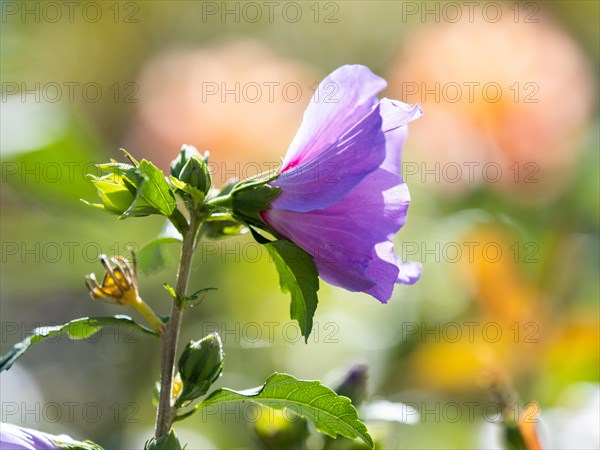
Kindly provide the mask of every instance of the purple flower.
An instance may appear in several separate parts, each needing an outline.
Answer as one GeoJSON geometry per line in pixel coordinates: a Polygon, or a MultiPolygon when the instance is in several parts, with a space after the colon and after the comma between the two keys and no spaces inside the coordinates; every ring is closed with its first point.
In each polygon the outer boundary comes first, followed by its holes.
{"type": "Polygon", "coordinates": [[[35,430],[21,427],[6,423],[0,423],[0,449],[5,450],[59,450],[64,448],[56,442],[69,443],[77,443],[65,435],[55,436],[35,430]]]}
{"type": "Polygon", "coordinates": [[[386,81],[375,75],[366,66],[348,65],[339,68],[321,82],[304,116],[303,121],[283,161],[279,177],[270,185],[281,188],[280,194],[273,202],[270,210],[260,212],[263,220],[283,237],[292,241],[312,256],[321,277],[329,283],[349,290],[366,292],[385,304],[391,296],[395,283],[412,284],[420,278],[421,264],[400,262],[394,253],[392,239],[405,222],[410,199],[408,189],[400,175],[401,148],[407,135],[407,123],[421,116],[421,108],[385,98],[378,101],[377,94],[387,86],[386,81]]]}

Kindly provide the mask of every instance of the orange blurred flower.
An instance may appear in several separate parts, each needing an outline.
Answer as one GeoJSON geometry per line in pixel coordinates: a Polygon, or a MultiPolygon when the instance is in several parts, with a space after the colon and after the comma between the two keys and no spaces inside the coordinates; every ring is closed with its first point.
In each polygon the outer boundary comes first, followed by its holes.
{"type": "Polygon", "coordinates": [[[565,265],[572,265],[577,258],[567,257],[561,250],[554,253],[523,252],[524,246],[516,242],[516,236],[505,227],[498,224],[481,224],[470,229],[465,240],[479,250],[458,264],[458,276],[464,279],[474,301],[475,308],[465,317],[457,318],[455,322],[423,324],[411,334],[423,344],[414,351],[409,360],[411,382],[436,389],[454,391],[477,389],[483,371],[492,367],[518,382],[535,377],[538,382],[560,387],[568,382],[598,379],[598,357],[600,350],[600,331],[597,306],[592,302],[578,306],[564,304],[565,300],[576,301],[566,293],[557,292],[558,285],[550,280],[560,277],[565,265]],[[531,270],[532,257],[539,258],[545,267],[543,271],[531,270]]]}
{"type": "Polygon", "coordinates": [[[506,192],[526,194],[526,198],[537,200],[560,191],[569,178],[569,173],[577,159],[577,133],[588,121],[595,98],[595,82],[588,62],[573,39],[547,17],[541,16],[538,23],[516,23],[509,16],[493,24],[479,19],[469,24],[467,19],[454,23],[427,25],[418,30],[394,63],[388,76],[391,91],[389,95],[410,103],[420,103],[425,113],[423,119],[411,129],[412,143],[419,151],[411,153],[422,159],[406,173],[445,192],[462,192],[485,183],[506,192]]]}
{"type": "Polygon", "coordinates": [[[436,341],[429,341],[416,352],[413,359],[415,377],[439,389],[456,390],[476,388],[481,376],[483,366],[490,365],[489,361],[513,375],[521,376],[535,371],[541,354],[538,350],[547,344],[546,330],[543,326],[547,314],[540,289],[521,272],[522,266],[515,262],[514,242],[509,233],[499,226],[491,225],[477,225],[466,234],[464,248],[467,241],[477,250],[458,265],[458,275],[465,280],[465,288],[469,289],[476,306],[471,315],[456,322],[441,324],[429,324],[429,329],[435,330],[436,341]]]}

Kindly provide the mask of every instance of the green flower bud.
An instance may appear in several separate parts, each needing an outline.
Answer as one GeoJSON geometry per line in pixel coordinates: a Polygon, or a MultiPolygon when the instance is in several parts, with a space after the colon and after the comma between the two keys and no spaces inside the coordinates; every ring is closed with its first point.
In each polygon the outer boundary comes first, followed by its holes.
{"type": "Polygon", "coordinates": [[[183,167],[178,177],[179,180],[197,189],[204,194],[208,193],[211,187],[211,177],[205,159],[200,157],[191,157],[183,167]]]}
{"type": "Polygon", "coordinates": [[[180,405],[185,402],[193,400],[205,394],[209,388],[220,376],[223,368],[223,352],[221,340],[217,333],[212,333],[198,341],[190,341],[179,358],[178,367],[183,385],[182,390],[176,403],[180,405]]]}
{"type": "Polygon", "coordinates": [[[176,436],[174,431],[171,429],[167,435],[162,436],[158,438],[153,438],[146,442],[144,449],[147,450],[182,450],[181,444],[176,436]]]}
{"type": "Polygon", "coordinates": [[[171,175],[183,182],[198,190],[204,194],[207,194],[211,187],[211,178],[207,164],[209,155],[207,151],[202,157],[199,153],[193,146],[184,145],[178,157],[172,162],[170,167],[171,175]]]}
{"type": "MultiPolygon", "coordinates": [[[[306,420],[296,415],[290,410],[270,410],[268,413],[260,414],[258,420],[255,424],[254,429],[264,448],[269,450],[290,449],[301,449],[306,448],[305,442],[309,435],[309,428],[306,420]]],[[[266,410],[266,407],[261,407],[266,410]]]]}
{"type": "Polygon", "coordinates": [[[180,153],[176,159],[171,162],[170,169],[170,174],[175,177],[178,178],[184,166],[190,158],[194,157],[201,158],[201,156],[195,147],[188,145],[183,145],[181,149],[180,153]]]}
{"type": "Polygon", "coordinates": [[[102,201],[100,204],[84,203],[116,214],[121,214],[128,210],[135,199],[135,195],[128,188],[124,182],[124,177],[113,174],[109,174],[100,177],[96,177],[91,175],[88,178],[95,186],[102,201]]]}
{"type": "Polygon", "coordinates": [[[345,396],[351,399],[353,404],[356,405],[362,403],[366,397],[366,389],[368,374],[368,366],[360,364],[353,367],[349,370],[339,384],[334,389],[338,395],[345,396]]]}

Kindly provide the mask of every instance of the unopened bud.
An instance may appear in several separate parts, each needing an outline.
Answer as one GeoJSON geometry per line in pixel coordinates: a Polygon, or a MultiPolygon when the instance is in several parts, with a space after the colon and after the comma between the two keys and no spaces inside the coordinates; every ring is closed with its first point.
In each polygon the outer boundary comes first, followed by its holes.
{"type": "Polygon", "coordinates": [[[194,157],[194,156],[199,158],[201,157],[199,153],[195,147],[188,145],[183,145],[177,158],[172,161],[170,167],[170,174],[175,177],[178,178],[184,166],[190,158],[194,157]]]}
{"type": "Polygon", "coordinates": [[[200,191],[205,194],[211,189],[211,178],[207,164],[208,158],[208,151],[203,156],[192,146],[183,145],[179,155],[171,164],[170,171],[172,176],[200,191]]]}
{"type": "Polygon", "coordinates": [[[198,341],[190,341],[184,350],[179,360],[178,365],[179,372],[183,383],[183,388],[178,399],[179,404],[192,400],[206,394],[209,388],[220,376],[223,368],[223,353],[221,340],[217,333],[213,333],[198,341]]]}
{"type": "Polygon", "coordinates": [[[187,162],[182,169],[179,176],[179,180],[197,189],[205,194],[210,190],[211,184],[211,179],[207,164],[203,158],[192,157],[187,162]]]}
{"type": "Polygon", "coordinates": [[[167,435],[162,436],[158,438],[153,438],[149,441],[147,441],[145,446],[145,450],[182,450],[181,444],[176,436],[174,431],[171,429],[167,435]]]}
{"type": "Polygon", "coordinates": [[[262,444],[264,449],[271,450],[302,448],[307,448],[304,444],[309,435],[309,429],[306,419],[299,416],[295,415],[293,411],[289,410],[272,410],[267,414],[260,414],[259,418],[255,424],[255,431],[262,444]]]}
{"type": "Polygon", "coordinates": [[[349,397],[352,401],[354,405],[359,404],[366,398],[366,391],[368,368],[366,365],[359,364],[361,365],[356,365],[351,368],[340,382],[337,387],[333,388],[338,395],[349,397]]]}

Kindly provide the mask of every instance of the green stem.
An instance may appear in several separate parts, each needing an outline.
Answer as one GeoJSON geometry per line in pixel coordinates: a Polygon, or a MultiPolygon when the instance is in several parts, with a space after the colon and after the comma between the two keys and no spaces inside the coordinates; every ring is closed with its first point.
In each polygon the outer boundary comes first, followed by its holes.
{"type": "Polygon", "coordinates": [[[274,173],[271,171],[265,172],[256,176],[254,181],[249,181],[253,179],[249,179],[244,182],[239,184],[234,187],[232,191],[225,195],[214,198],[208,201],[207,204],[214,206],[221,206],[231,208],[232,203],[233,199],[233,194],[241,190],[263,185],[278,178],[279,177],[279,173],[272,174],[274,173]],[[270,175],[268,177],[264,178],[261,177],[266,175],[270,175]]]}
{"type": "MultiPolygon", "coordinates": [[[[171,403],[171,396],[176,352],[178,339],[182,320],[183,312],[178,301],[174,299],[169,322],[165,330],[162,334],[163,345],[161,367],[160,393],[155,430],[155,437],[165,436],[170,430],[176,412],[171,403]]],[[[187,292],[188,284],[195,247],[195,238],[201,223],[201,218],[192,213],[183,241],[175,291],[177,299],[184,298],[187,292]]]]}
{"type": "Polygon", "coordinates": [[[208,201],[207,204],[211,206],[217,206],[224,207],[230,209],[231,209],[232,205],[233,199],[232,193],[227,194],[227,195],[214,198],[208,201]]]}

